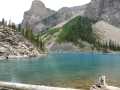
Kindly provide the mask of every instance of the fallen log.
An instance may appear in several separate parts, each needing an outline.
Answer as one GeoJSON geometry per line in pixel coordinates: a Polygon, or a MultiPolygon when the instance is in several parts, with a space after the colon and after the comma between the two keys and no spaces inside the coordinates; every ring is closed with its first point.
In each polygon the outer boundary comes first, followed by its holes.
{"type": "Polygon", "coordinates": [[[4,82],[0,81],[0,87],[11,89],[20,90],[81,90],[79,89],[66,88],[54,87],[45,86],[35,85],[24,84],[16,83],[4,82]]]}

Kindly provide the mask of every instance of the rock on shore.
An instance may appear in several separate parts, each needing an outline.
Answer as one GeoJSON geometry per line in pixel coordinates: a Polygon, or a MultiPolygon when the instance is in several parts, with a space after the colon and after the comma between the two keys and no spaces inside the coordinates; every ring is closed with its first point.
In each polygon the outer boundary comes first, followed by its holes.
{"type": "Polygon", "coordinates": [[[19,33],[14,30],[7,27],[0,26],[0,56],[6,56],[4,57],[13,56],[36,56],[40,54],[38,50],[34,47],[35,46],[31,44],[33,43],[31,43],[27,40],[19,33]]]}

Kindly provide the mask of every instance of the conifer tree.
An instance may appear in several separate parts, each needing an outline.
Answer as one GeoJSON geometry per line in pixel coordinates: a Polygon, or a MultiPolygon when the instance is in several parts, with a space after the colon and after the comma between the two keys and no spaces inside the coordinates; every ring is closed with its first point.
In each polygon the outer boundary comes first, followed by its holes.
{"type": "Polygon", "coordinates": [[[21,32],[22,29],[21,24],[18,24],[18,26],[17,31],[20,32],[21,32]]]}
{"type": "Polygon", "coordinates": [[[2,18],[2,22],[1,22],[3,26],[5,24],[5,20],[6,19],[2,18]]]}

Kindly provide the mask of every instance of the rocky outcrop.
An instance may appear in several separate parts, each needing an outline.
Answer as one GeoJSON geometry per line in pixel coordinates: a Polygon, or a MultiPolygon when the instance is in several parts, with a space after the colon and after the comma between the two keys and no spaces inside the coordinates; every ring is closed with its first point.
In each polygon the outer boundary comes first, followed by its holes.
{"type": "Polygon", "coordinates": [[[27,26],[25,25],[30,25],[34,30],[37,29],[37,31],[39,27],[41,27],[39,28],[42,29],[46,27],[42,24],[41,25],[40,23],[38,28],[38,26],[36,26],[36,23],[39,22],[44,19],[48,17],[49,16],[50,16],[56,12],[45,7],[45,5],[39,0],[34,0],[32,3],[32,5],[30,9],[31,10],[29,10],[24,13],[24,18],[22,24],[23,29],[25,27],[27,26]]]}
{"type": "Polygon", "coordinates": [[[38,32],[47,30],[47,29],[57,25],[58,24],[70,19],[71,18],[74,16],[80,15],[83,16],[84,14],[84,10],[85,12],[86,5],[82,6],[71,7],[71,8],[66,7],[62,8],[56,12],[45,7],[45,5],[39,0],[34,0],[33,2],[30,10],[24,13],[24,18],[22,24],[23,29],[28,23],[31,26],[34,32],[38,32]]]}
{"type": "Polygon", "coordinates": [[[21,33],[19,33],[14,30],[7,27],[0,26],[0,56],[6,56],[4,57],[13,56],[36,56],[40,54],[36,48],[27,40],[21,35],[19,34],[21,33]]]}
{"type": "Polygon", "coordinates": [[[85,15],[86,16],[93,19],[100,20],[106,20],[104,21],[111,23],[109,24],[115,25],[120,27],[120,0],[92,0],[89,4],[86,10],[85,15]]]}

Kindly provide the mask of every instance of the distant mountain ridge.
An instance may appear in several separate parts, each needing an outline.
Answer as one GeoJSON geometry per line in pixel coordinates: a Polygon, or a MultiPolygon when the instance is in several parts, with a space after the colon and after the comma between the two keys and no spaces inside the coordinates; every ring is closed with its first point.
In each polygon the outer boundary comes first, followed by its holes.
{"type": "Polygon", "coordinates": [[[85,16],[86,16],[93,19],[99,20],[103,20],[113,25],[120,27],[120,0],[92,0],[88,5],[85,12],[85,16]]]}
{"type": "Polygon", "coordinates": [[[69,8],[68,7],[64,7],[57,11],[57,12],[48,8],[46,8],[46,6],[39,0],[34,0],[32,3],[32,5],[30,9],[31,10],[26,11],[24,14],[24,18],[22,24],[23,28],[24,27],[28,24],[31,26],[34,32],[39,32],[45,30],[54,26],[56,26],[56,25],[69,20],[70,19],[75,16],[79,16],[78,15],[83,16],[90,17],[88,18],[99,20],[103,20],[111,24],[119,27],[120,25],[120,8],[119,4],[120,6],[120,1],[118,0],[93,0],[88,4],[81,6],[77,6],[69,8]]]}
{"type": "Polygon", "coordinates": [[[70,19],[71,17],[79,15],[84,15],[84,11],[86,7],[86,5],[73,7],[69,8],[68,7],[64,7],[59,10],[56,12],[53,10],[46,8],[44,4],[39,0],[34,0],[32,3],[32,5],[30,9],[31,10],[26,11],[24,14],[24,18],[22,22],[22,27],[25,27],[28,23],[31,26],[34,32],[39,32],[47,29],[60,23],[70,19]]]}
{"type": "Polygon", "coordinates": [[[50,16],[49,17],[44,19],[42,22],[47,25],[52,26],[54,26],[67,20],[69,20],[73,17],[76,16],[80,16],[78,15],[83,16],[84,16],[84,11],[86,7],[86,5],[82,5],[84,6],[79,6],[68,8],[69,7],[64,7],[59,10],[54,14],[50,16]]]}

